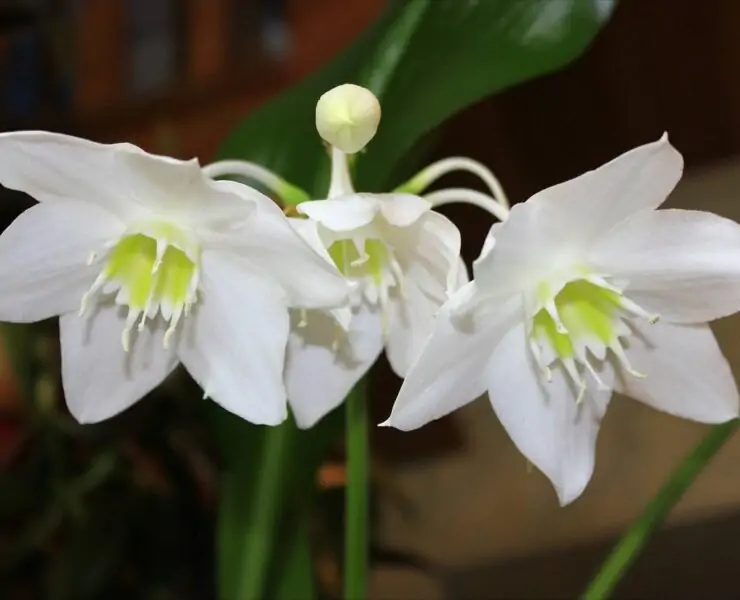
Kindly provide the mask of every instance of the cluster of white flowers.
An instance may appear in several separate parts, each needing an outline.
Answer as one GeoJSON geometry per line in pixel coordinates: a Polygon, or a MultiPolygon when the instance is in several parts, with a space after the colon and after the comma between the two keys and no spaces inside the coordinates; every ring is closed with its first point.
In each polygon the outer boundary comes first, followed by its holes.
{"type": "Polygon", "coordinates": [[[682,176],[683,159],[664,136],[579,177],[543,191],[511,209],[498,181],[486,167],[465,157],[438,161],[389,194],[355,192],[347,158],[369,144],[380,123],[380,104],[368,90],[349,84],[328,91],[317,103],[316,128],[330,147],[332,170],[326,198],[310,200],[304,192],[263,167],[243,161],[224,161],[206,166],[149,154],[130,144],[103,145],[44,131],[0,134],[0,184],[29,194],[39,203],[20,215],[0,237],[0,321],[30,322],[60,315],[63,386],[70,411],[81,422],[96,422],[122,412],[165,379],[180,361],[212,400],[253,423],[275,425],[287,419],[289,405],[299,427],[310,427],[338,405],[384,350],[394,371],[405,380],[386,425],[408,431],[445,415],[488,392],[493,409],[522,453],[552,481],[563,504],[581,494],[592,473],[598,428],[614,389],[671,414],[705,422],[722,422],[739,416],[737,386],[707,322],[740,310],[740,224],[706,212],[658,209],[682,176]],[[460,255],[460,232],[435,207],[454,200],[476,204],[496,217],[470,280],[460,255]],[[455,169],[478,174],[490,193],[458,188],[425,192],[438,178],[455,169]],[[303,198],[289,218],[274,201],[245,183],[218,178],[243,178],[267,188],[281,199],[303,198]]]}

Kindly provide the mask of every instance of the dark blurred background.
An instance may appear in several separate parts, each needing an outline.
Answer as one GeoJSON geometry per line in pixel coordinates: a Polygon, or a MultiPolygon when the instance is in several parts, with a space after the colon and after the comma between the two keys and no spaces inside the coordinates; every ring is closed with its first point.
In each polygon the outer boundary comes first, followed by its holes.
{"type": "MultiPolygon", "coordinates": [[[[179,400],[189,382],[169,381],[147,401],[105,424],[81,427],[64,410],[53,360],[58,352],[54,323],[41,324],[31,352],[38,360],[19,375],[12,352],[5,351],[0,360],[0,599],[83,599],[94,598],[199,599],[213,597],[213,537],[218,459],[197,406],[179,400]],[[33,385],[32,406],[18,400],[33,385]]],[[[383,9],[383,0],[0,0],[0,129],[50,129],[103,141],[132,141],[150,151],[207,162],[220,141],[243,115],[324,63],[347,44],[383,9]]],[[[483,401],[411,434],[382,429],[374,438],[377,521],[373,595],[377,598],[569,598],[581,591],[618,534],[632,520],[706,428],[663,415],[619,397],[604,424],[593,482],[576,504],[561,510],[547,481],[525,464],[483,401]]],[[[460,153],[485,162],[497,173],[513,201],[522,201],[539,189],[574,176],[667,131],[686,159],[688,173],[669,203],[740,218],[740,39],[740,1],[621,0],[611,21],[586,55],[565,71],[533,81],[474,106],[448,123],[434,143],[429,159],[460,153]]],[[[730,443],[676,509],[670,521],[617,592],[621,598],[737,597],[735,560],[740,548],[740,441],[730,443]]],[[[327,464],[321,475],[323,516],[317,516],[317,531],[329,540],[343,479],[341,462],[327,464]]],[[[463,230],[465,259],[474,259],[490,223],[470,206],[444,209],[463,230]]],[[[374,370],[373,405],[379,420],[386,415],[400,383],[382,363],[374,370]]],[[[740,365],[740,321],[731,317],[718,324],[716,331],[731,363],[740,365]]],[[[337,570],[330,543],[318,540],[317,566],[324,589],[336,589],[337,570]]],[[[4,228],[30,201],[0,189],[0,219],[4,228]]]]}

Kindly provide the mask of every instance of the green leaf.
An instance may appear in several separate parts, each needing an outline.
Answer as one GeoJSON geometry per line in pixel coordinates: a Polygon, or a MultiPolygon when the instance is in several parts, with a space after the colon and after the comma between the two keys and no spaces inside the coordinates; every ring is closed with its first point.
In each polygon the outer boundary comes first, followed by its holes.
{"type": "Polygon", "coordinates": [[[399,0],[391,3],[377,23],[343,54],[323,69],[253,113],[234,130],[219,150],[218,158],[240,158],[260,163],[318,196],[325,190],[328,161],[314,126],[315,103],[320,95],[335,85],[347,82],[363,84],[380,93],[384,113],[378,134],[359,161],[359,181],[369,189],[387,189],[387,179],[400,158],[426,133],[460,110],[487,96],[539,75],[559,69],[583,52],[603,24],[613,4],[613,0],[494,0],[399,0]]]}
{"type": "MultiPolygon", "coordinates": [[[[533,77],[561,68],[581,53],[599,30],[612,3],[594,0],[399,0],[391,2],[378,21],[336,60],[246,118],[221,146],[217,159],[237,158],[257,162],[320,198],[328,189],[329,157],[314,129],[314,105],[321,94],[337,84],[352,82],[369,87],[381,98],[383,117],[378,134],[358,160],[357,175],[360,190],[389,191],[394,168],[421,138],[456,112],[486,96],[533,77]]],[[[283,440],[290,451],[283,455],[279,492],[271,486],[257,485],[265,448],[275,442],[268,437],[286,435],[281,431],[251,426],[215,407],[211,409],[225,461],[218,534],[220,597],[233,599],[251,547],[261,547],[247,532],[257,511],[264,510],[265,498],[256,499],[264,492],[279,506],[269,512],[270,519],[286,523],[282,513],[294,509],[294,503],[310,498],[316,471],[325,452],[341,434],[343,408],[335,411],[308,432],[299,432],[291,422],[281,426],[289,431],[283,440]]],[[[278,531],[263,523],[262,530],[278,531]]]]}

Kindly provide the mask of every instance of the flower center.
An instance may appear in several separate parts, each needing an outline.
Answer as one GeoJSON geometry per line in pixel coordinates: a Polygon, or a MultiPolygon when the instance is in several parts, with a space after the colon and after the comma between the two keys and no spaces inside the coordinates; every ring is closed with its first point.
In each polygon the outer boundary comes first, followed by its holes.
{"type": "Polygon", "coordinates": [[[399,266],[387,244],[379,239],[367,239],[360,242],[348,239],[333,242],[328,251],[338,269],[346,278],[369,280],[370,286],[364,286],[365,298],[373,305],[380,304],[383,308],[387,303],[390,288],[400,286],[402,273],[399,266]]]}
{"type": "MultiPolygon", "coordinates": [[[[182,315],[187,315],[192,305],[196,302],[199,279],[198,259],[199,249],[189,241],[183,233],[167,225],[150,226],[146,233],[133,233],[125,235],[107,252],[102,270],[89,290],[82,298],[80,315],[84,314],[90,299],[99,292],[106,294],[116,293],[115,303],[129,308],[122,336],[122,344],[126,352],[130,347],[130,332],[138,319],[138,331],[143,330],[147,319],[153,319],[159,312],[169,325],[165,333],[163,343],[166,349],[182,315]]],[[[96,256],[92,254],[90,264],[95,261],[96,256]]]]}
{"type": "Polygon", "coordinates": [[[630,317],[641,317],[652,323],[659,317],[650,314],[623,295],[622,291],[598,277],[589,277],[568,282],[553,298],[545,285],[540,286],[536,294],[542,305],[531,321],[530,346],[536,362],[549,381],[551,376],[550,366],[558,360],[579,388],[578,402],[582,399],[587,386],[581,371],[588,371],[600,389],[609,389],[600,378],[594,365],[604,360],[609,349],[614,354],[627,372],[636,377],[646,377],[631,367],[625,354],[620,338],[629,336],[631,331],[627,324],[630,317]],[[578,365],[584,367],[580,371],[578,365]]]}

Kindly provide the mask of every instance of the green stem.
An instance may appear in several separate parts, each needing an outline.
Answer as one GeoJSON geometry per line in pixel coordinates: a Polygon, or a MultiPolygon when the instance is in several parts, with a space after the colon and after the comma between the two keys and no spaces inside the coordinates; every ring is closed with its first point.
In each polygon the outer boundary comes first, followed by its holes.
{"type": "Polygon", "coordinates": [[[704,468],[736,430],[740,421],[734,420],[715,427],[704,437],[671,475],[669,479],[653,498],[643,513],[631,526],[612,551],[582,596],[582,600],[601,600],[609,597],[618,583],[637,558],[647,543],[652,533],[664,520],[672,508],[680,499],[704,468]]]}
{"type": "Polygon", "coordinates": [[[246,537],[237,594],[238,600],[261,600],[265,597],[263,588],[268,574],[268,564],[272,555],[275,533],[278,523],[280,502],[278,497],[282,487],[284,471],[282,467],[283,458],[291,438],[291,425],[287,423],[270,429],[266,434],[262,458],[254,492],[254,503],[247,525],[242,530],[246,537]]]}
{"type": "Polygon", "coordinates": [[[347,480],[345,515],[344,583],[344,600],[361,600],[365,598],[368,561],[368,508],[369,504],[368,493],[368,419],[366,401],[366,385],[363,378],[350,393],[346,402],[346,422],[347,480]]]}

